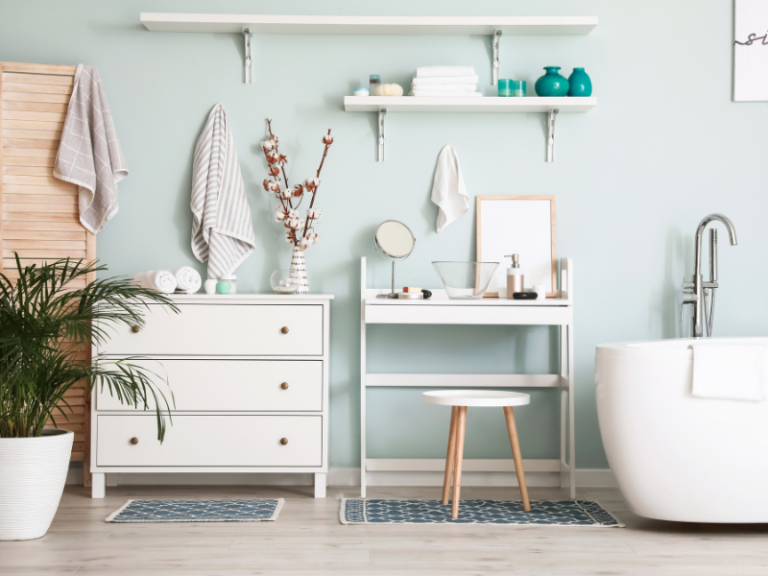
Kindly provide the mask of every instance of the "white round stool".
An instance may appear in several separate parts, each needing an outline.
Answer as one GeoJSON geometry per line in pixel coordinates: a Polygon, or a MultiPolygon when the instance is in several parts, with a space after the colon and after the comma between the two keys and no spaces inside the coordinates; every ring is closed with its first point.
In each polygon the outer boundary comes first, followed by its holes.
{"type": "Polygon", "coordinates": [[[514,406],[526,405],[530,403],[530,395],[522,393],[490,390],[440,390],[422,393],[424,400],[429,403],[452,406],[448,446],[446,460],[442,502],[448,505],[451,483],[453,479],[452,519],[456,519],[458,515],[466,422],[467,407],[502,407],[504,412],[517,475],[525,511],[530,511],[530,503],[528,497],[513,410],[514,406]]]}

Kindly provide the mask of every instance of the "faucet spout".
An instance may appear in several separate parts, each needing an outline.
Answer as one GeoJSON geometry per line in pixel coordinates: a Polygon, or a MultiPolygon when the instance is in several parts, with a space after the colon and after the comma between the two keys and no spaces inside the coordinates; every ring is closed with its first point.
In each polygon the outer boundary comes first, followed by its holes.
{"type": "Polygon", "coordinates": [[[711,335],[712,323],[712,317],[714,313],[714,289],[718,288],[717,277],[717,237],[716,230],[712,230],[710,241],[710,259],[711,277],[710,281],[705,283],[702,278],[701,270],[702,266],[702,245],[704,229],[713,221],[721,221],[727,228],[731,245],[737,245],[737,238],[735,228],[730,219],[721,214],[713,213],[702,219],[697,228],[695,236],[695,268],[693,282],[684,286],[685,290],[691,290],[684,295],[684,303],[693,304],[692,327],[692,336],[697,337],[703,337],[707,311],[706,295],[711,291],[711,303],[707,325],[709,335],[711,335]]]}
{"type": "Polygon", "coordinates": [[[725,225],[728,232],[731,245],[733,246],[737,245],[737,237],[735,227],[729,218],[719,213],[713,213],[702,219],[697,228],[695,238],[695,278],[701,275],[701,258],[703,234],[707,225],[714,221],[719,221],[725,225]]]}

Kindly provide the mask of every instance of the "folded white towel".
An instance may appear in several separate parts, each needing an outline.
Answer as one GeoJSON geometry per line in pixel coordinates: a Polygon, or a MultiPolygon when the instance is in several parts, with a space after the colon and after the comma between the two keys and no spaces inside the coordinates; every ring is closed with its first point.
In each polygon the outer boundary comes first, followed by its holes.
{"type": "Polygon", "coordinates": [[[455,97],[459,98],[470,97],[482,97],[482,93],[478,92],[458,92],[442,91],[435,89],[427,90],[415,89],[411,91],[411,96],[422,97],[455,97]]]}
{"type": "Polygon", "coordinates": [[[177,282],[176,278],[172,272],[165,270],[158,270],[156,271],[149,271],[137,274],[133,278],[134,281],[144,288],[167,294],[174,292],[177,286],[177,282]]]}
{"type": "Polygon", "coordinates": [[[426,86],[413,84],[412,91],[444,92],[461,94],[462,93],[469,93],[477,91],[477,84],[438,85],[430,85],[426,86]]]}
{"type": "Polygon", "coordinates": [[[446,145],[439,155],[432,191],[431,201],[439,207],[436,228],[438,233],[457,219],[469,209],[469,196],[462,175],[456,150],[450,145],[446,145]]]}
{"type": "Polygon", "coordinates": [[[202,280],[200,274],[194,269],[188,266],[184,266],[173,271],[177,284],[176,290],[191,294],[198,292],[202,285],[202,280]]]}
{"type": "Polygon", "coordinates": [[[766,365],[768,358],[768,347],[763,344],[741,343],[732,344],[700,342],[691,345],[693,352],[693,379],[692,394],[697,397],[757,401],[765,401],[766,365]]]}
{"type": "Polygon", "coordinates": [[[414,77],[412,81],[413,86],[449,85],[455,85],[472,84],[477,85],[479,78],[476,74],[471,76],[455,77],[414,77]]]}
{"type": "Polygon", "coordinates": [[[475,76],[475,69],[471,66],[439,65],[435,66],[417,67],[415,76],[419,78],[426,77],[456,77],[475,76]]]}

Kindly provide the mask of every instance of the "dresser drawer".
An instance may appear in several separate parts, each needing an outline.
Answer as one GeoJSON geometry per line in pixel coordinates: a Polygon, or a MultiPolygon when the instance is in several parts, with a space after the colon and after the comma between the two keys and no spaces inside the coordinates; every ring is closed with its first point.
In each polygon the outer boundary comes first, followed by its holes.
{"type": "Polygon", "coordinates": [[[160,444],[156,438],[156,419],[150,415],[98,415],[97,420],[97,466],[176,467],[322,467],[322,416],[211,416],[173,415],[173,425],[168,427],[164,442],[160,444]],[[287,439],[286,445],[280,442],[287,439]]]}
{"type": "MultiPolygon", "coordinates": [[[[223,411],[242,412],[265,411],[321,411],[323,399],[323,361],[279,360],[229,360],[165,359],[160,361],[138,360],[132,362],[160,375],[166,375],[175,399],[175,408],[170,401],[170,394],[165,394],[174,411],[223,411]]],[[[105,389],[97,392],[97,410],[116,410],[134,412],[136,408],[123,405],[105,389]]],[[[161,381],[160,390],[166,390],[165,383],[161,381]]]]}
{"type": "Polygon", "coordinates": [[[323,355],[323,310],[321,305],[247,305],[179,304],[180,314],[175,314],[164,306],[150,305],[146,317],[146,326],[137,332],[126,326],[118,327],[109,342],[100,348],[99,352],[112,355],[323,355]]]}

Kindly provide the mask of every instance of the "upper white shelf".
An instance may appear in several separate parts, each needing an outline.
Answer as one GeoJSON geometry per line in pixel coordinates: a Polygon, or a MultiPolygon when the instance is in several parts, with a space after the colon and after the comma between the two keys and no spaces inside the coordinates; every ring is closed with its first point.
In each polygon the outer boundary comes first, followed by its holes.
{"type": "Polygon", "coordinates": [[[598,18],[590,16],[546,17],[508,17],[494,16],[462,17],[430,16],[423,17],[379,16],[360,16],[229,14],[159,13],[141,12],[140,21],[151,32],[187,32],[242,33],[245,27],[253,34],[324,34],[347,35],[476,35],[493,36],[498,29],[505,35],[587,35],[598,25],[598,18]]]}
{"type": "Polygon", "coordinates": [[[540,112],[547,113],[557,108],[561,113],[572,112],[586,112],[597,105],[597,97],[467,97],[414,97],[410,96],[394,97],[366,97],[344,96],[344,109],[348,112],[377,112],[385,108],[387,112],[540,112]]]}

